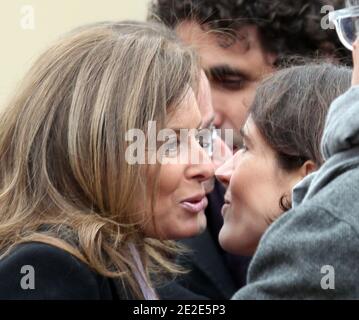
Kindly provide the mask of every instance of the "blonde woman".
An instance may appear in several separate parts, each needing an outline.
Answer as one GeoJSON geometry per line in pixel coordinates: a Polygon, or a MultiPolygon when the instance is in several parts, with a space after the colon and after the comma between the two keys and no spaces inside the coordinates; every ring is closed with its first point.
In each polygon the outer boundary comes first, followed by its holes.
{"type": "MultiPolygon", "coordinates": [[[[168,161],[163,164],[131,164],[125,157],[130,143],[125,136],[133,128],[140,129],[148,135],[148,122],[155,121],[157,131],[166,128],[176,130],[181,128],[196,129],[201,125],[201,116],[194,96],[199,71],[194,53],[180,45],[174,35],[162,26],[134,22],[112,23],[108,22],[82,27],[65,36],[43,54],[32,67],[12,100],[0,116],[0,299],[157,299],[150,278],[156,278],[164,273],[174,274],[182,271],[168,261],[169,254],[177,252],[178,248],[170,240],[198,235],[206,226],[205,209],[206,201],[204,184],[213,176],[213,165],[195,135],[189,133],[185,141],[189,151],[198,153],[203,161],[195,162],[168,161]]],[[[180,141],[176,135],[166,140],[162,158],[176,159],[180,141]]]]}

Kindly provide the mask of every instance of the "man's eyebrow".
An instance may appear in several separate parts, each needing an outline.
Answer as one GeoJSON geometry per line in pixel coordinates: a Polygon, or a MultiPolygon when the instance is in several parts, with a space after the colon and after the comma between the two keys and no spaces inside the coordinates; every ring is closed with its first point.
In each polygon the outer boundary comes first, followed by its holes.
{"type": "Polygon", "coordinates": [[[214,114],[213,114],[210,119],[209,119],[203,123],[202,124],[200,128],[207,128],[214,122],[215,116],[214,114]]]}
{"type": "Polygon", "coordinates": [[[218,78],[220,78],[224,76],[237,76],[242,77],[249,78],[249,74],[244,71],[240,69],[236,68],[234,68],[226,64],[221,65],[213,66],[204,71],[209,79],[218,78]]]}

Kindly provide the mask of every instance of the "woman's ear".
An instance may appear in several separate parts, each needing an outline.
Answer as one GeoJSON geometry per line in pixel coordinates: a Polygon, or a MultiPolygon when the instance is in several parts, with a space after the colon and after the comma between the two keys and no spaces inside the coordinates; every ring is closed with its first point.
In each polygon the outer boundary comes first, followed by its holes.
{"type": "Polygon", "coordinates": [[[318,169],[317,165],[311,160],[307,160],[301,167],[293,171],[291,175],[290,174],[291,184],[292,188],[298,183],[306,177],[306,176],[315,171],[318,169]]]}
{"type": "Polygon", "coordinates": [[[303,178],[310,174],[318,169],[316,164],[311,160],[308,160],[300,167],[299,172],[300,176],[303,178]]]}

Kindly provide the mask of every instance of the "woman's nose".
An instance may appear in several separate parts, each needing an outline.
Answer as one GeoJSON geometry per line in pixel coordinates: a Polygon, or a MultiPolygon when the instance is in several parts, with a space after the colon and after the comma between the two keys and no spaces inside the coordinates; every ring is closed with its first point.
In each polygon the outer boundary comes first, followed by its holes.
{"type": "Polygon", "coordinates": [[[191,163],[190,170],[188,171],[191,176],[191,178],[195,178],[201,182],[203,182],[215,177],[214,176],[215,172],[215,168],[213,163],[209,155],[208,154],[202,147],[198,146],[197,150],[194,152],[199,152],[199,157],[194,160],[191,160],[190,163],[191,163]]]}
{"type": "Polygon", "coordinates": [[[220,128],[222,125],[224,121],[224,118],[222,114],[217,111],[215,111],[215,117],[213,123],[213,124],[216,128],[220,128]]]}
{"type": "Polygon", "coordinates": [[[226,187],[228,187],[234,168],[234,158],[233,156],[228,160],[215,171],[215,175],[218,180],[226,187]]]}

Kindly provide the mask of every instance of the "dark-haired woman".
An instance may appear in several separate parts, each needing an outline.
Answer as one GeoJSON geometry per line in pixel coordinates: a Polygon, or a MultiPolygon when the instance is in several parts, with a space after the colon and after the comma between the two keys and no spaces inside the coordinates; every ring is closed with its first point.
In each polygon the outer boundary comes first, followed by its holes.
{"type": "Polygon", "coordinates": [[[224,217],[224,224],[219,235],[220,244],[226,251],[237,254],[248,255],[254,254],[261,238],[270,225],[286,211],[291,208],[292,200],[291,194],[294,186],[306,176],[320,167],[323,161],[320,151],[320,143],[328,109],[332,101],[350,87],[351,71],[347,69],[329,64],[294,67],[280,71],[263,82],[258,89],[247,121],[241,132],[243,137],[243,146],[230,161],[217,170],[216,175],[228,188],[222,213],[224,217]]]}
{"type": "MultiPolygon", "coordinates": [[[[295,205],[293,209],[283,215],[270,227],[262,238],[249,270],[247,286],[238,291],[233,298],[238,299],[358,299],[359,295],[358,269],[359,253],[359,225],[358,221],[359,203],[359,99],[359,57],[358,42],[354,46],[354,58],[353,87],[347,92],[333,102],[328,113],[321,143],[321,149],[325,162],[319,170],[304,179],[293,191],[295,205]]],[[[328,90],[333,89],[328,82],[328,90]]]]}

